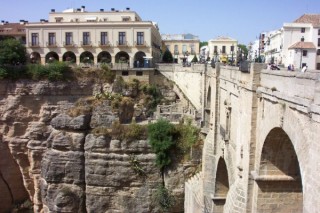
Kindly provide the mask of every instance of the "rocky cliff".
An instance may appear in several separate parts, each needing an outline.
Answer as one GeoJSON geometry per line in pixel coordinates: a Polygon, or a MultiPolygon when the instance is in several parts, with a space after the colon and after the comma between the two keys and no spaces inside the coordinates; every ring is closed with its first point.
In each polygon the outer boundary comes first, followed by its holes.
{"type": "MultiPolygon", "coordinates": [[[[33,206],[34,212],[159,212],[158,208],[153,202],[153,195],[162,179],[154,163],[155,155],[149,147],[146,138],[124,139],[118,139],[109,134],[96,134],[93,129],[101,127],[110,127],[114,120],[122,118],[121,110],[116,113],[112,112],[109,101],[102,101],[88,112],[84,110],[72,115],[70,111],[80,98],[91,97],[101,90],[100,86],[89,80],[66,82],[56,82],[23,80],[15,81],[1,80],[0,85],[0,157],[0,200],[1,212],[7,212],[13,209],[27,209],[33,206]]],[[[174,195],[176,202],[171,212],[183,212],[183,204],[184,182],[194,171],[194,166],[187,164],[177,164],[165,173],[165,184],[174,195]]],[[[110,89],[110,84],[105,86],[110,89]]],[[[127,113],[126,109],[122,112],[127,113]]]]}

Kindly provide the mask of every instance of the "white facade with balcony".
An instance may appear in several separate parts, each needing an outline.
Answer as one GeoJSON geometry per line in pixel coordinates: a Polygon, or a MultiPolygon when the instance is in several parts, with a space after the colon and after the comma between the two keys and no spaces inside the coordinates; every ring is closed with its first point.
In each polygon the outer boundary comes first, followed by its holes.
{"type": "Polygon", "coordinates": [[[214,61],[218,61],[226,63],[229,61],[233,61],[233,63],[235,62],[237,57],[238,51],[238,41],[235,39],[229,37],[219,36],[218,38],[212,39],[208,41],[209,53],[210,58],[216,60],[214,61]]]}
{"type": "Polygon", "coordinates": [[[161,38],[158,27],[154,22],[148,21],[142,21],[137,13],[128,9],[124,11],[113,10],[113,11],[86,12],[84,8],[79,9],[69,9],[62,12],[51,11],[48,21],[42,20],[38,23],[32,23],[26,24],[27,51],[33,61],[40,61],[44,64],[52,60],[67,61],[75,62],[77,64],[88,63],[92,64],[107,63],[111,63],[115,65],[134,67],[150,67],[151,63],[159,62],[160,58],[161,38]]]}

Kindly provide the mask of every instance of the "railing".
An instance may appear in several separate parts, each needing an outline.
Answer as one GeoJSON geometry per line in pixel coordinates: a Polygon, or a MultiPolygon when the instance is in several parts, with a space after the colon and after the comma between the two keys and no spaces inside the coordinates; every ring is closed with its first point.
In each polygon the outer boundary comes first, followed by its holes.
{"type": "Polygon", "coordinates": [[[121,70],[128,70],[130,67],[128,63],[115,63],[113,67],[112,68],[112,69],[121,70]]]}
{"type": "Polygon", "coordinates": [[[143,43],[135,41],[135,46],[142,47],[147,47],[148,45],[146,41],[141,42],[143,43]]]}
{"type": "Polygon", "coordinates": [[[117,46],[129,46],[127,41],[120,42],[118,41],[116,42],[117,46]]]}
{"type": "Polygon", "coordinates": [[[92,46],[92,42],[90,41],[88,41],[84,42],[82,41],[80,42],[81,46],[86,47],[91,47],[92,46]]]}
{"type": "Polygon", "coordinates": [[[174,51],[174,55],[179,55],[179,51],[174,51]]]}
{"type": "Polygon", "coordinates": [[[66,47],[73,47],[74,46],[74,42],[73,41],[71,42],[63,42],[63,46],[66,47]]]}
{"type": "Polygon", "coordinates": [[[46,46],[49,47],[57,47],[57,43],[55,42],[46,42],[46,46]]]}
{"type": "Polygon", "coordinates": [[[32,47],[40,47],[40,43],[38,42],[29,42],[29,46],[32,47]]]}
{"type": "Polygon", "coordinates": [[[111,47],[111,43],[109,41],[103,42],[99,41],[98,44],[100,47],[111,47]]]}

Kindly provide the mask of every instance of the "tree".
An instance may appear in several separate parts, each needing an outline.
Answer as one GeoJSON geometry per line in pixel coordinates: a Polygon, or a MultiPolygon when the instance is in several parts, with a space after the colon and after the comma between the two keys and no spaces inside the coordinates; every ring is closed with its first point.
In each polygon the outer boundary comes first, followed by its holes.
{"type": "Polygon", "coordinates": [[[248,50],[246,46],[247,45],[242,44],[238,44],[238,46],[241,50],[244,56],[245,61],[246,60],[248,55],[248,50]]]}
{"type": "Polygon", "coordinates": [[[10,65],[23,64],[25,63],[27,59],[26,54],[26,50],[25,48],[18,40],[9,38],[11,39],[7,39],[0,41],[0,65],[10,65]]]}
{"type": "Polygon", "coordinates": [[[170,149],[173,147],[174,143],[173,139],[174,129],[174,125],[163,119],[161,119],[156,122],[148,126],[148,136],[149,142],[153,151],[156,153],[156,164],[160,169],[163,172],[164,167],[168,166],[171,162],[170,155],[170,149]]]}
{"type": "Polygon", "coordinates": [[[204,46],[207,46],[208,44],[209,43],[205,41],[201,41],[203,42],[200,42],[200,48],[204,46]]]}
{"type": "Polygon", "coordinates": [[[191,62],[193,63],[197,63],[198,61],[198,59],[196,55],[194,55],[194,57],[191,62]]]}
{"type": "Polygon", "coordinates": [[[167,49],[166,49],[163,55],[163,59],[162,57],[163,62],[168,63],[172,63],[173,61],[173,57],[171,52],[167,49]]]}

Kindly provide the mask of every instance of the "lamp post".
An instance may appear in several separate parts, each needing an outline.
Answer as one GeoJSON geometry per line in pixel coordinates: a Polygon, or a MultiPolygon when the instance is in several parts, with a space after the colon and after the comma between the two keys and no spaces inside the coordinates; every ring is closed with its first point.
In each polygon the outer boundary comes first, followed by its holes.
{"type": "Polygon", "coordinates": [[[184,66],[186,66],[188,64],[187,59],[187,58],[189,54],[188,50],[187,52],[186,50],[184,53],[184,66]]]}
{"type": "Polygon", "coordinates": [[[234,60],[233,56],[234,52],[234,45],[232,45],[231,48],[231,64],[233,67],[234,60]]]}

